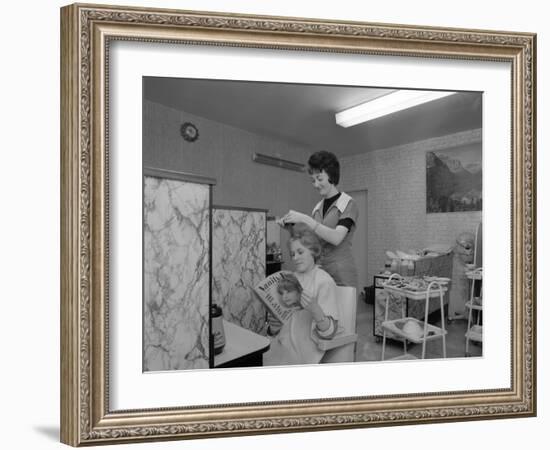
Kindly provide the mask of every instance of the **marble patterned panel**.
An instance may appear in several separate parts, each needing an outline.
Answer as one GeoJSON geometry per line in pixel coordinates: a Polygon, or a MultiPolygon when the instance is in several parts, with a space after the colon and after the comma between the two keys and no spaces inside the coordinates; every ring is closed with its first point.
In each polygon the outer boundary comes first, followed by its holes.
{"type": "Polygon", "coordinates": [[[143,297],[144,301],[143,358],[143,371],[174,370],[208,368],[209,360],[208,339],[209,335],[209,213],[210,189],[208,185],[145,176],[144,195],[144,274],[143,297]]]}
{"type": "Polygon", "coordinates": [[[266,212],[214,208],[212,214],[212,225],[213,229],[212,274],[213,279],[212,294],[212,301],[222,307],[224,318],[236,324],[261,334],[265,334],[265,307],[252,291],[252,287],[265,278],[266,246],[266,212]]]}

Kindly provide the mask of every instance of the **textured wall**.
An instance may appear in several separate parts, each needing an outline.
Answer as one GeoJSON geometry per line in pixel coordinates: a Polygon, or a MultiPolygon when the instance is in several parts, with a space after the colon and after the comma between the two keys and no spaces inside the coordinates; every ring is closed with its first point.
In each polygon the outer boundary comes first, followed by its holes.
{"type": "Polygon", "coordinates": [[[304,163],[315,149],[308,149],[292,143],[253,133],[170,108],[157,103],[145,100],[143,114],[143,166],[193,173],[214,178],[218,181],[213,190],[213,204],[249,208],[268,209],[271,215],[282,215],[291,208],[310,213],[318,198],[307,174],[256,163],[252,161],[252,154],[256,152],[304,163]],[[200,134],[198,140],[192,143],[187,142],[179,135],[181,123],[189,121],[198,127],[200,134]]]}
{"type": "MultiPolygon", "coordinates": [[[[214,178],[217,182],[213,189],[213,204],[236,207],[266,209],[269,215],[280,216],[292,209],[310,214],[314,206],[319,200],[317,193],[311,186],[310,178],[307,174],[256,163],[252,161],[252,153],[257,152],[299,162],[305,163],[312,152],[319,149],[310,149],[288,142],[253,133],[170,108],[154,102],[143,100],[143,166],[198,174],[214,178]],[[180,125],[188,121],[194,123],[198,128],[200,134],[198,140],[192,143],[184,141],[180,134],[180,125]]],[[[286,243],[287,237],[285,232],[282,236],[283,260],[288,264],[289,258],[286,243]]]]}
{"type": "Polygon", "coordinates": [[[399,249],[422,248],[431,244],[454,244],[457,235],[464,231],[474,231],[477,224],[481,219],[481,212],[440,213],[426,214],[426,152],[481,142],[481,129],[459,133],[372,152],[341,159],[342,173],[342,187],[345,191],[368,189],[368,209],[367,214],[368,230],[368,272],[370,281],[384,264],[386,249],[399,249]]]}
{"type": "Polygon", "coordinates": [[[209,186],[151,177],[145,177],[144,196],[144,287],[143,297],[144,305],[144,338],[143,367],[145,371],[208,368],[208,323],[210,257],[209,259],[209,186]]]}
{"type": "Polygon", "coordinates": [[[259,333],[265,333],[265,308],[252,291],[253,287],[265,278],[266,263],[266,216],[265,212],[224,209],[213,209],[212,267],[213,280],[212,291],[212,301],[223,307],[224,318],[243,327],[259,333]]]}

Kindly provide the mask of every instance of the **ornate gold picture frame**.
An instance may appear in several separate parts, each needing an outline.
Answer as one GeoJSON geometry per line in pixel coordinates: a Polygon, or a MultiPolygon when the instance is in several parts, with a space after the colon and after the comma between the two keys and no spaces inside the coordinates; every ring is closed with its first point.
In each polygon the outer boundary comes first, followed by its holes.
{"type": "Polygon", "coordinates": [[[170,439],[191,439],[209,437],[455,421],[534,416],[536,412],[536,118],[535,111],[536,67],[536,38],[534,34],[350,22],[344,23],[323,20],[252,16],[235,14],[149,9],[75,4],[61,9],[61,409],[61,441],[74,446],[170,439]],[[125,409],[113,409],[110,379],[110,289],[114,277],[109,263],[112,250],[109,234],[111,211],[109,192],[115,173],[110,171],[110,94],[111,45],[123,41],[154,43],[160,45],[202,45],[225,49],[236,48],[264,49],[271,51],[316,52],[346,55],[375,55],[416,58],[419,62],[431,60],[503,62],[510,65],[511,131],[510,147],[502,156],[511,158],[511,206],[510,329],[509,386],[482,389],[395,393],[376,395],[331,396],[274,400],[258,398],[255,402],[241,401],[199,405],[194,403],[125,409]]]}

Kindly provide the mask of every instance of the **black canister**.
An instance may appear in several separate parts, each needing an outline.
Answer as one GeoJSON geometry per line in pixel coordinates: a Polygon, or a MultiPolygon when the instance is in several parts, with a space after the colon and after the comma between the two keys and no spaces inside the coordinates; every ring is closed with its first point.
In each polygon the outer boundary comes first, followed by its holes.
{"type": "Polygon", "coordinates": [[[211,309],[212,333],[213,340],[214,354],[216,355],[222,352],[225,345],[225,335],[224,331],[223,322],[222,308],[216,304],[212,304],[211,309]]]}

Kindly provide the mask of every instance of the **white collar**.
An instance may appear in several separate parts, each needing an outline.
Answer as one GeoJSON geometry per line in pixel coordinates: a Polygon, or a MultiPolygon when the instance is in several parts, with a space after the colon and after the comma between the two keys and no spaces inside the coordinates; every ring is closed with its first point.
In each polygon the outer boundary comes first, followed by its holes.
{"type": "MultiPolygon", "coordinates": [[[[349,202],[349,201],[353,198],[344,192],[341,192],[339,197],[333,205],[335,205],[338,210],[342,213],[343,213],[349,202]]],[[[321,200],[314,208],[312,214],[312,215],[316,213],[317,211],[321,211],[323,203],[324,200],[321,200]]]]}

